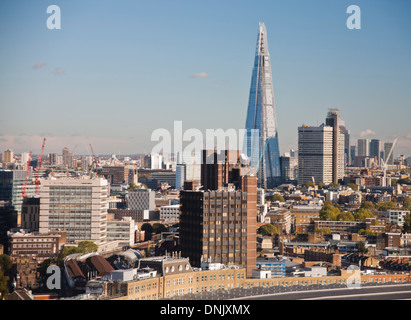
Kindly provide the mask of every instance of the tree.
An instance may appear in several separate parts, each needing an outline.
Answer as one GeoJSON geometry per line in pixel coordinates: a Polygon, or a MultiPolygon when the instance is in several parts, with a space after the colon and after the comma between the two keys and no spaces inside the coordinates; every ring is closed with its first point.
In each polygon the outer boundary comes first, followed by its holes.
{"type": "Polygon", "coordinates": [[[267,224],[261,227],[261,232],[263,236],[271,236],[275,234],[278,234],[277,228],[272,224],[267,224]]]}
{"type": "Polygon", "coordinates": [[[404,209],[409,210],[411,210],[411,198],[407,197],[408,198],[403,198],[402,202],[404,209]]]}
{"type": "Polygon", "coordinates": [[[93,252],[97,252],[98,248],[98,247],[94,242],[90,241],[82,241],[78,244],[78,248],[82,251],[81,252],[85,254],[93,252]]]}
{"type": "Polygon", "coordinates": [[[411,222],[410,213],[408,213],[405,217],[404,219],[403,230],[404,233],[411,233],[411,222]]]}
{"type": "Polygon", "coordinates": [[[138,187],[134,182],[130,182],[132,183],[129,183],[129,185],[127,189],[129,191],[134,191],[138,189],[138,187]]]}
{"type": "Polygon", "coordinates": [[[338,216],[341,212],[340,209],[328,203],[326,203],[322,208],[320,212],[320,218],[321,220],[336,221],[338,217],[338,216]]]}
{"type": "Polygon", "coordinates": [[[351,188],[353,191],[357,191],[358,190],[358,186],[357,185],[353,183],[350,183],[346,185],[351,188]]]}
{"type": "Polygon", "coordinates": [[[378,211],[386,211],[390,209],[397,209],[397,205],[396,202],[390,201],[386,201],[388,202],[384,202],[378,205],[378,211]]]}
{"type": "Polygon", "coordinates": [[[341,212],[337,217],[337,220],[340,221],[355,221],[354,215],[351,212],[347,211],[343,211],[345,212],[341,212]]]}
{"type": "Polygon", "coordinates": [[[360,229],[358,232],[359,235],[371,236],[375,236],[376,234],[370,230],[360,229]]]}
{"type": "Polygon", "coordinates": [[[361,221],[365,221],[367,217],[368,218],[375,218],[375,217],[370,210],[361,208],[354,212],[354,216],[355,220],[361,221]]]}
{"type": "Polygon", "coordinates": [[[279,194],[273,194],[272,198],[272,202],[276,202],[277,201],[281,202],[285,202],[285,201],[284,197],[279,194]]]}
{"type": "Polygon", "coordinates": [[[314,185],[315,184],[311,181],[308,181],[304,183],[303,186],[303,187],[308,188],[309,187],[313,187],[314,185]]]}
{"type": "Polygon", "coordinates": [[[0,300],[6,300],[8,295],[9,290],[7,285],[9,278],[8,276],[5,276],[4,271],[0,269],[0,300]]]}
{"type": "Polygon", "coordinates": [[[149,234],[153,233],[153,226],[149,223],[145,223],[141,226],[141,230],[146,232],[147,233],[151,233],[149,234]]]}
{"type": "Polygon", "coordinates": [[[371,202],[369,201],[366,201],[362,202],[360,209],[361,208],[371,210],[373,210],[377,207],[371,202]]]}
{"type": "Polygon", "coordinates": [[[315,232],[324,234],[329,235],[331,234],[331,230],[332,229],[328,228],[324,227],[326,228],[317,228],[313,231],[315,232]]]}
{"type": "Polygon", "coordinates": [[[167,229],[165,225],[160,223],[154,223],[152,227],[153,229],[153,233],[158,234],[162,232],[168,231],[167,230],[167,229]]]}
{"type": "Polygon", "coordinates": [[[362,241],[360,241],[356,243],[356,248],[359,253],[367,253],[368,251],[369,250],[365,247],[365,243],[362,241]]]}
{"type": "Polygon", "coordinates": [[[339,187],[339,184],[337,183],[331,183],[327,186],[329,186],[329,188],[334,188],[339,187]]]}
{"type": "Polygon", "coordinates": [[[3,270],[6,274],[12,267],[12,261],[9,255],[3,254],[1,254],[0,257],[0,270],[3,270]]]}

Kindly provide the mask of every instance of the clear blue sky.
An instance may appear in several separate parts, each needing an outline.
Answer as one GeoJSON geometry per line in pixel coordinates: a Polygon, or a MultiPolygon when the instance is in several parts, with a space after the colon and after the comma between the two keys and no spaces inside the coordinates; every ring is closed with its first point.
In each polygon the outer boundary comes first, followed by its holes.
{"type": "Polygon", "coordinates": [[[161,1],[115,0],[1,0],[0,5],[0,153],[10,147],[17,153],[27,151],[40,152],[43,137],[47,138],[45,152],[61,152],[63,147],[73,148],[77,145],[76,153],[88,155],[90,142],[97,154],[112,153],[120,154],[149,152],[155,143],[150,141],[152,131],[158,128],[173,129],[173,120],[183,120],[183,129],[240,129],[244,126],[259,21],[267,26],[269,50],[271,57],[281,154],[297,146],[297,129],[301,124],[318,125],[325,121],[328,108],[339,108],[354,141],[361,136],[389,140],[398,135],[399,141],[395,154],[411,155],[411,1],[407,0],[281,0],[212,0],[208,1],[190,0],[161,1]],[[361,30],[350,30],[346,28],[347,8],[351,3],[361,7],[361,30]],[[46,26],[48,5],[58,5],[61,10],[61,30],[49,30],[46,26]],[[209,77],[191,77],[202,72],[209,77]]]}

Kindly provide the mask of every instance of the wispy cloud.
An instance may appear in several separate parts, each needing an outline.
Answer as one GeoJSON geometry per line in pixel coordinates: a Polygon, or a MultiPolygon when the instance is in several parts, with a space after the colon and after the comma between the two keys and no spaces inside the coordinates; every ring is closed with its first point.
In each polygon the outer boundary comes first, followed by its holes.
{"type": "Polygon", "coordinates": [[[376,132],[370,129],[368,129],[360,132],[360,136],[363,137],[371,135],[375,135],[376,133],[376,132]]]}
{"type": "Polygon", "coordinates": [[[211,76],[207,73],[203,72],[195,74],[194,74],[189,77],[192,78],[207,78],[211,76]]]}
{"type": "Polygon", "coordinates": [[[33,64],[32,68],[38,70],[36,69],[40,69],[46,66],[47,64],[42,61],[37,62],[34,66],[33,64]]]}
{"type": "Polygon", "coordinates": [[[53,74],[57,75],[61,75],[65,74],[65,71],[64,70],[60,68],[56,68],[53,72],[53,74]]]}

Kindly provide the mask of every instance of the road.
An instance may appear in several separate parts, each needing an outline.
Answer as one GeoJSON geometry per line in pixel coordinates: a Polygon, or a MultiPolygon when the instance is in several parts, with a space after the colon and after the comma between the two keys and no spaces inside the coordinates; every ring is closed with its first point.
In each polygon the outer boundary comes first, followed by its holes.
{"type": "Polygon", "coordinates": [[[315,290],[315,289],[299,292],[289,292],[259,295],[239,297],[232,300],[411,300],[411,284],[399,284],[397,285],[368,286],[355,289],[345,288],[339,288],[315,290]]]}

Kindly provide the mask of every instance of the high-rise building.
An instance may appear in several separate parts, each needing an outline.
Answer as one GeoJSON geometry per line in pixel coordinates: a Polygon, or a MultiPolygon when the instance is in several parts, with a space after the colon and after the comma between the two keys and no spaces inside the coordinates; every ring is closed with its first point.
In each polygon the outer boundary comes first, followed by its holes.
{"type": "Polygon", "coordinates": [[[106,243],[107,239],[108,183],[105,178],[85,179],[75,179],[63,178],[61,179],[41,179],[40,188],[40,206],[39,229],[39,233],[47,233],[55,231],[66,231],[67,243],[72,243],[85,240],[93,241],[98,245],[106,243]]]}
{"type": "Polygon", "coordinates": [[[35,186],[32,181],[33,174],[31,168],[27,177],[27,186],[26,183],[26,178],[27,170],[0,170],[0,200],[6,201],[10,203],[15,209],[16,215],[13,219],[13,223],[19,227],[21,224],[21,217],[23,198],[24,192],[26,196],[35,196],[35,186]]]}
{"type": "Polygon", "coordinates": [[[298,128],[298,184],[303,184],[310,181],[314,178],[316,183],[322,182],[327,185],[333,182],[333,127],[323,125],[318,127],[304,126],[298,128]]]}
{"type": "Polygon", "coordinates": [[[72,153],[70,153],[68,148],[66,147],[64,147],[62,152],[63,164],[64,167],[68,167],[69,168],[73,167],[73,157],[72,153]]]}
{"type": "Polygon", "coordinates": [[[380,140],[376,139],[372,139],[370,142],[370,149],[369,156],[373,158],[376,158],[377,162],[378,165],[380,161],[380,159],[382,149],[382,145],[380,140]]]}
{"type": "Polygon", "coordinates": [[[355,158],[357,155],[357,148],[354,144],[354,146],[350,146],[350,163],[351,165],[354,164],[355,160],[355,158]]]}
{"type": "Polygon", "coordinates": [[[260,22],[251,82],[248,107],[246,121],[246,136],[244,140],[243,152],[249,157],[251,166],[257,170],[258,180],[258,187],[272,188],[281,183],[281,175],[279,146],[272,79],[270,56],[268,51],[267,34],[266,28],[264,24],[260,22]]]}
{"type": "MultiPolygon", "coordinates": [[[[252,276],[252,270],[256,268],[256,235],[257,213],[257,179],[255,170],[244,164],[238,159],[236,166],[222,162],[208,165],[203,171],[213,172],[216,182],[206,181],[201,181],[201,185],[207,186],[204,190],[192,191],[185,190],[180,192],[180,203],[181,207],[180,222],[180,243],[182,256],[189,257],[191,264],[196,267],[201,267],[201,262],[207,262],[238,265],[246,267],[248,276],[252,276]],[[227,168],[229,172],[224,172],[223,168],[227,168]]],[[[215,155],[206,152],[210,157],[215,155]]],[[[235,151],[231,154],[240,154],[235,151]]]]}
{"type": "Polygon", "coordinates": [[[332,168],[333,173],[332,178],[332,183],[338,183],[338,181],[344,177],[345,163],[345,141],[346,129],[343,121],[340,116],[340,111],[337,109],[329,109],[326,120],[326,125],[333,127],[333,139],[332,146],[333,152],[332,159],[333,163],[332,168]]]}
{"type": "Polygon", "coordinates": [[[357,156],[360,157],[368,157],[369,155],[369,139],[358,139],[357,144],[357,156]]]}
{"type": "Polygon", "coordinates": [[[2,161],[5,163],[14,163],[14,152],[11,150],[9,149],[4,151],[2,157],[2,161]]]}
{"type": "Polygon", "coordinates": [[[391,154],[389,158],[387,159],[388,156],[393,146],[393,142],[385,142],[384,145],[384,162],[387,164],[393,164],[393,152],[391,152],[391,154]]]}

